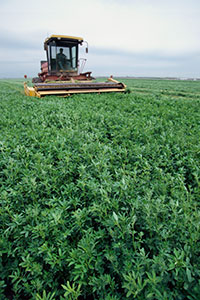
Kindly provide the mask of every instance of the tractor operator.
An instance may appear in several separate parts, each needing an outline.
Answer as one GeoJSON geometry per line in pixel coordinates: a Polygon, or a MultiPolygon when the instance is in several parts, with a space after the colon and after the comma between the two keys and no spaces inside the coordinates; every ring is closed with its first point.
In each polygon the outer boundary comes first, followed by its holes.
{"type": "Polygon", "coordinates": [[[59,69],[62,70],[66,69],[67,60],[66,56],[63,52],[63,48],[60,48],[60,52],[56,55],[57,63],[59,69]]]}

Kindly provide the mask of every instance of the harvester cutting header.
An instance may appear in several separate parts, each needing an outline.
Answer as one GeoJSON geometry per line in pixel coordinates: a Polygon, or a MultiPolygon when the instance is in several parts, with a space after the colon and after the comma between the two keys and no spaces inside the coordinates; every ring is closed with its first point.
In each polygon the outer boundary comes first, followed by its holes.
{"type": "MultiPolygon", "coordinates": [[[[79,46],[83,45],[84,41],[82,37],[77,37],[58,35],[52,35],[46,39],[44,43],[44,50],[46,51],[47,59],[46,61],[41,61],[41,72],[37,75],[39,76],[32,79],[33,87],[28,87],[26,82],[24,85],[25,95],[40,97],[47,95],[58,95],[65,96],[77,93],[91,93],[114,92],[124,92],[126,87],[123,83],[118,82],[111,77],[107,82],[96,82],[91,75],[91,72],[81,72],[87,59],[79,59],[79,46]]],[[[88,51],[88,47],[86,47],[86,54],[88,51]]]]}

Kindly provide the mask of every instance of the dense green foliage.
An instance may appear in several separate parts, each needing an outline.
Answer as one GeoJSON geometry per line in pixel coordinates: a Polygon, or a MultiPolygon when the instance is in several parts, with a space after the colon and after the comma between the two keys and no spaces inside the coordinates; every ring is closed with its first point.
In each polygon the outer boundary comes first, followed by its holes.
{"type": "Polygon", "coordinates": [[[130,299],[145,300],[199,299],[200,289],[200,196],[199,190],[200,180],[200,134],[200,82],[149,80],[125,80],[131,91],[130,94],[75,95],[68,98],[49,97],[38,99],[24,96],[20,81],[0,80],[0,195],[0,299],[35,299],[39,300],[84,299],[117,300],[130,299]]]}

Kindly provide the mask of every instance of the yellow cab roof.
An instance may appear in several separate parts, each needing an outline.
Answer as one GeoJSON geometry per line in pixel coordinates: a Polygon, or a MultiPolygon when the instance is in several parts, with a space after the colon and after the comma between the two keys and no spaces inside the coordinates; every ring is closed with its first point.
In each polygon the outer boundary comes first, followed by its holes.
{"type": "Polygon", "coordinates": [[[75,40],[81,43],[82,41],[83,43],[83,38],[81,37],[68,36],[64,35],[51,35],[51,36],[45,39],[45,44],[49,42],[51,40],[57,38],[57,39],[70,40],[75,40]]]}

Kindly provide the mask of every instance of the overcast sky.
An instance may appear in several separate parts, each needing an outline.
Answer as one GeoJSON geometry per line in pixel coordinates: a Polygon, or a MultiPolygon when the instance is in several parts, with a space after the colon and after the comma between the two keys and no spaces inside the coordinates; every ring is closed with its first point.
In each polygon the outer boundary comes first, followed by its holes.
{"type": "Polygon", "coordinates": [[[83,37],[89,44],[89,54],[81,53],[81,57],[87,57],[85,71],[92,71],[95,76],[101,75],[128,76],[164,76],[187,77],[200,77],[200,0],[70,0],[0,0],[0,77],[21,77],[25,74],[31,77],[36,76],[40,69],[40,60],[45,60],[45,53],[43,49],[43,43],[46,37],[52,34],[59,34],[83,37]]]}

